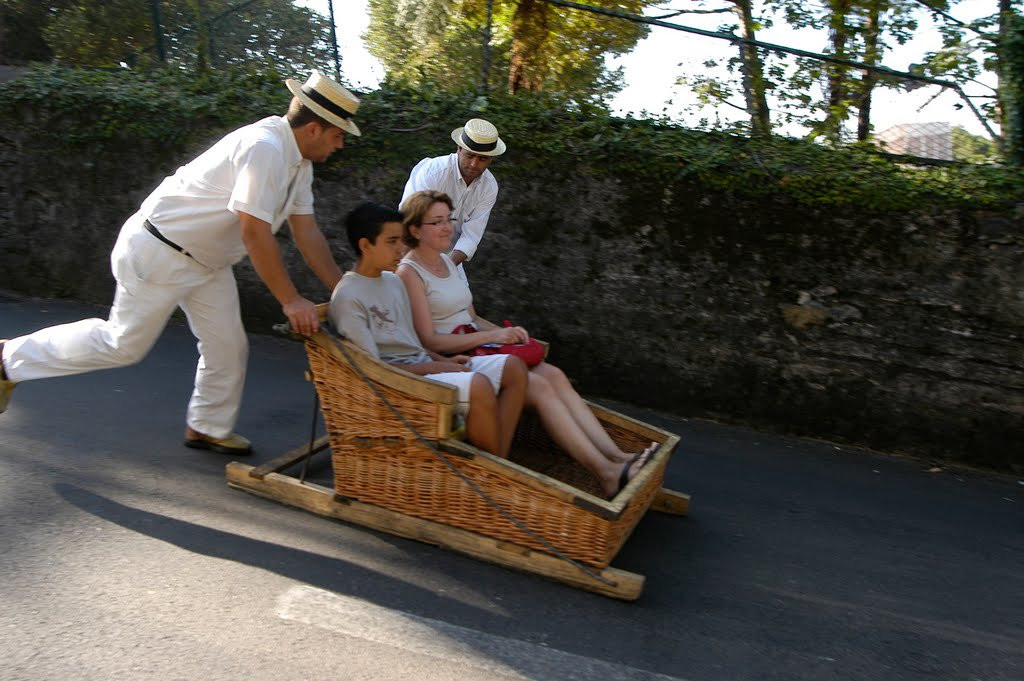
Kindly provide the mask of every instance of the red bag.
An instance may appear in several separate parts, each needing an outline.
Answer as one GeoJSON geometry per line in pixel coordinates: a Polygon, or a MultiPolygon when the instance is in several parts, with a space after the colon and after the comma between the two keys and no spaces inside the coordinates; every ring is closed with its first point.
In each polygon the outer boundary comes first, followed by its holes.
{"type": "MultiPolygon", "coordinates": [[[[471,356],[479,356],[499,354],[515,355],[524,361],[528,367],[533,367],[542,362],[545,356],[545,348],[536,339],[530,338],[526,343],[506,344],[490,343],[481,345],[460,353],[471,356]]],[[[473,324],[463,324],[453,330],[452,334],[461,334],[474,333],[479,331],[473,324]]],[[[510,327],[514,325],[508,320],[504,320],[504,327],[510,327]]]]}

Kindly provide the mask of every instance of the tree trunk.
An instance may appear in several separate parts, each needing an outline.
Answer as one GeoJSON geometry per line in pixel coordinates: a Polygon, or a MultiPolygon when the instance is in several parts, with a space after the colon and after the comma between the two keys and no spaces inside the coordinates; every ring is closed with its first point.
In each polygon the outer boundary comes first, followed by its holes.
{"type": "Polygon", "coordinates": [[[1003,152],[1007,162],[1017,166],[1024,166],[1024,17],[1014,12],[1014,0],[999,0],[999,35],[997,49],[998,63],[997,70],[998,82],[997,91],[1003,152]]]}
{"type": "Polygon", "coordinates": [[[158,60],[162,63],[166,63],[166,54],[165,50],[161,15],[160,0],[151,0],[151,12],[154,30],[154,36],[157,55],[158,60]]]}
{"type": "MultiPolygon", "coordinates": [[[[762,61],[756,47],[748,43],[742,43],[740,49],[742,79],[747,111],[751,119],[752,133],[756,136],[768,135],[771,131],[770,114],[766,98],[762,61]]],[[[736,12],[740,19],[744,38],[748,40],[756,40],[750,0],[732,0],[736,12]]]]}
{"type": "MultiPolygon", "coordinates": [[[[865,70],[861,80],[858,107],[858,118],[857,141],[867,141],[871,131],[871,110],[872,92],[876,82],[875,72],[865,70]]],[[[872,0],[867,7],[868,12],[864,29],[865,52],[863,59],[864,63],[876,66],[879,60],[878,42],[880,30],[880,19],[882,0],[872,0]]]]}
{"type": "MultiPolygon", "coordinates": [[[[847,78],[848,67],[830,63],[827,68],[828,74],[828,111],[822,125],[822,131],[825,137],[835,145],[841,141],[842,124],[845,119],[848,96],[847,78]]],[[[847,16],[850,10],[851,0],[832,0],[828,3],[831,13],[829,20],[830,26],[830,39],[832,55],[839,58],[846,58],[849,35],[847,16]]]]}
{"type": "Polygon", "coordinates": [[[481,78],[479,89],[479,94],[485,96],[487,95],[489,88],[489,82],[492,59],[492,45],[491,47],[492,35],[493,0],[487,0],[486,5],[486,20],[483,33],[482,48],[482,55],[481,78]]]}
{"type": "Polygon", "coordinates": [[[197,35],[197,70],[201,73],[208,71],[210,64],[210,54],[209,27],[207,19],[206,0],[189,0],[189,4],[192,9],[196,19],[197,35]]]}
{"type": "Polygon", "coordinates": [[[538,0],[521,0],[517,7],[511,23],[512,35],[512,42],[508,85],[510,93],[514,94],[520,90],[539,91],[543,85],[542,67],[536,63],[538,53],[548,37],[547,16],[549,6],[538,0]]]}
{"type": "Polygon", "coordinates": [[[330,34],[332,53],[334,64],[335,81],[340,83],[341,79],[340,72],[340,63],[341,61],[338,46],[335,15],[333,0],[328,0],[328,5],[330,25],[330,34]]]}

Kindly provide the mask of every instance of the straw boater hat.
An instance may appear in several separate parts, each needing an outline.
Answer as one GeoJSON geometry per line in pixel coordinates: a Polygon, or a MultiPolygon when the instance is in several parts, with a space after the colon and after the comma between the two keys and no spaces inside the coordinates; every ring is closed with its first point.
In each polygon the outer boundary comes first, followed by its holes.
{"type": "Polygon", "coordinates": [[[290,78],[285,81],[288,88],[303,104],[326,121],[356,136],[361,134],[359,128],[351,119],[358,109],[360,101],[352,93],[329,78],[314,70],[305,83],[301,85],[296,81],[290,78]]]}
{"type": "Polygon", "coordinates": [[[463,126],[452,131],[451,138],[461,147],[480,155],[489,156],[497,156],[505,153],[506,145],[499,137],[496,127],[488,121],[481,119],[471,119],[463,126]]]}

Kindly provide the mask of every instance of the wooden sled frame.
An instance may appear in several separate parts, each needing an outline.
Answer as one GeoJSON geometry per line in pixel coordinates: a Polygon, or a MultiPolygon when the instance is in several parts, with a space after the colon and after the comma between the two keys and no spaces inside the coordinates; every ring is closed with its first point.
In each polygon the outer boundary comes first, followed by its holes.
{"type": "MultiPolygon", "coordinates": [[[[346,437],[341,440],[328,423],[328,435],[256,467],[233,461],[226,469],[229,486],[308,511],[402,537],[440,546],[475,558],[553,579],[568,585],[622,600],[635,600],[641,594],[645,577],[590,560],[576,561],[512,541],[366,502],[321,485],[301,480],[285,472],[314,454],[338,447],[350,450],[372,448],[385,437],[346,437]]],[[[427,436],[446,457],[461,466],[467,462],[487,473],[495,473],[539,491],[563,504],[613,522],[628,514],[628,527],[610,550],[612,558],[648,509],[678,515],[687,514],[690,496],[660,487],[660,478],[679,437],[590,402],[589,406],[603,422],[623,427],[660,443],[652,459],[613,500],[605,500],[560,481],[449,438],[454,388],[415,376],[372,358],[347,341],[332,341],[345,345],[346,354],[374,384],[410,391],[437,404],[437,414],[426,420],[427,436]],[[647,489],[642,499],[630,493],[647,489]]],[[[306,342],[313,367],[313,348],[326,348],[333,355],[342,356],[321,331],[306,342]]]]}
{"type": "MultiPolygon", "coordinates": [[[[303,481],[282,472],[299,464],[309,455],[309,447],[305,445],[259,466],[233,462],[227,465],[227,479],[229,486],[284,504],[393,535],[434,545],[485,561],[541,576],[578,588],[610,597],[628,601],[636,600],[641,594],[645,580],[643,575],[610,567],[600,569],[588,568],[588,573],[560,558],[449,526],[389,510],[336,495],[333,489],[317,484],[303,481]]],[[[690,496],[662,488],[651,505],[651,510],[677,515],[687,515],[690,496]]],[[[315,441],[314,453],[324,451],[329,446],[326,436],[315,441]]]]}

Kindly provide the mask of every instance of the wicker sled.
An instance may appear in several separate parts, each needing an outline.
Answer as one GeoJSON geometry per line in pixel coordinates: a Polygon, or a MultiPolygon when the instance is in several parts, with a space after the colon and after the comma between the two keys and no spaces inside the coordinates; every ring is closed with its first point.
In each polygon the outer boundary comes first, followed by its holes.
{"type": "Polygon", "coordinates": [[[235,462],[227,466],[228,484],[265,497],[386,532],[443,546],[492,562],[532,572],[627,601],[639,597],[644,577],[608,566],[648,508],[675,514],[687,513],[689,496],[661,488],[665,469],[679,437],[595,404],[587,403],[615,441],[624,451],[639,451],[653,441],[659,444],[651,459],[620,493],[610,500],[604,499],[594,477],[551,441],[537,419],[526,412],[518,427],[509,460],[499,458],[451,437],[456,390],[450,386],[405,372],[369,356],[352,343],[320,332],[304,341],[328,433],[312,450],[330,449],[334,474],[334,490],[280,473],[308,456],[309,447],[301,447],[258,468],[235,462]],[[384,396],[402,418],[397,417],[376,392],[384,396]]]}

